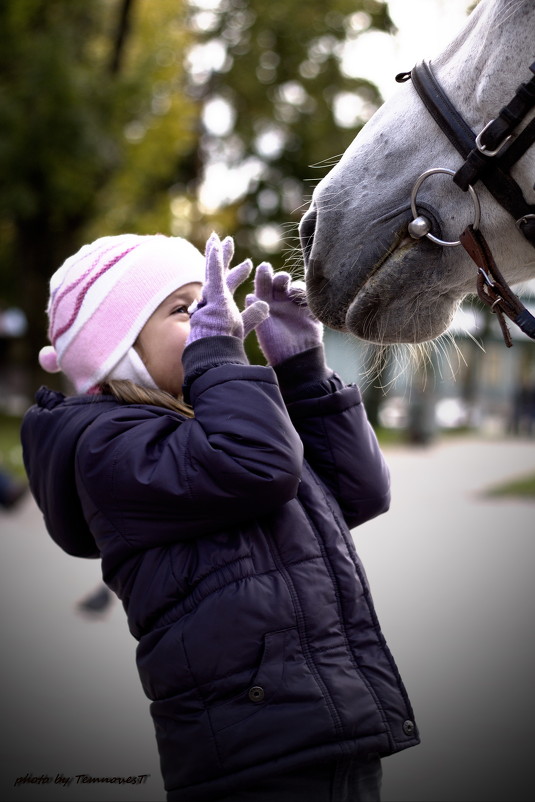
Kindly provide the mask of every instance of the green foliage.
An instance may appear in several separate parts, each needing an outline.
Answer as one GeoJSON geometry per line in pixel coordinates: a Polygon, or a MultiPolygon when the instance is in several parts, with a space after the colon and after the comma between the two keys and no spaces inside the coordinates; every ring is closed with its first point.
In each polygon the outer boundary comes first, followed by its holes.
{"type": "Polygon", "coordinates": [[[235,198],[232,228],[241,247],[256,259],[265,257],[266,246],[261,235],[270,224],[284,230],[285,236],[271,248],[272,261],[280,264],[283,250],[292,240],[310,192],[310,184],[320,178],[347,147],[364,121],[357,118],[351,128],[344,127],[336,119],[336,105],[344,92],[360,101],[364,110],[374,109],[381,103],[377,89],[366,80],[350,78],[342,72],[340,60],[344,41],[370,28],[389,29],[391,25],[385,4],[373,0],[357,3],[352,0],[333,0],[327,4],[322,0],[226,0],[214,6],[211,19],[201,16],[198,25],[206,53],[214,52],[213,67],[193,76],[191,89],[207,109],[217,101],[229,110],[232,123],[225,133],[208,128],[201,144],[203,165],[209,165],[211,161],[224,161],[229,168],[227,194],[235,198]],[[237,189],[232,180],[247,163],[252,177],[245,191],[236,197],[237,189]]]}
{"type": "Polygon", "coordinates": [[[92,238],[125,231],[169,233],[188,237],[202,248],[211,230],[236,236],[237,257],[270,258],[276,268],[283,266],[313,180],[321,178],[332,161],[345,150],[369,111],[381,102],[375,86],[342,73],[340,58],[344,41],[370,28],[389,30],[390,23],[385,2],[365,0],[197,0],[1,0],[0,5],[0,277],[0,299],[22,305],[29,322],[27,361],[35,365],[35,354],[45,341],[48,278],[66,257],[92,238]],[[336,105],[342,92],[360,99],[364,112],[349,128],[336,118],[336,105]],[[270,226],[277,236],[269,242],[270,226]]]}
{"type": "Polygon", "coordinates": [[[90,0],[4,0],[0,5],[0,124],[3,134],[0,146],[0,233],[0,298],[22,305],[29,322],[28,360],[35,364],[35,353],[45,343],[47,284],[51,273],[87,239],[124,230],[161,230],[168,226],[170,215],[165,193],[172,179],[175,164],[192,144],[196,104],[184,95],[182,56],[189,35],[180,20],[181,0],[90,0]],[[131,12],[125,20],[121,17],[125,8],[131,12]]]}
{"type": "Polygon", "coordinates": [[[17,416],[12,416],[4,414],[0,414],[0,468],[11,474],[25,479],[25,474],[22,456],[22,449],[20,441],[20,429],[21,419],[17,416]]]}
{"type": "Polygon", "coordinates": [[[487,495],[494,497],[520,497],[528,500],[535,499],[535,473],[533,473],[504,483],[498,486],[492,488],[487,491],[487,495]]]}
{"type": "Polygon", "coordinates": [[[194,163],[199,133],[198,119],[200,111],[198,103],[187,95],[184,56],[188,46],[192,41],[182,9],[183,3],[172,0],[136,0],[123,71],[123,80],[132,88],[128,108],[122,108],[120,130],[116,138],[122,157],[121,162],[98,195],[98,213],[86,228],[86,239],[91,239],[106,233],[133,231],[137,233],[171,233],[191,235],[192,231],[172,231],[173,218],[171,204],[177,183],[186,186],[197,175],[198,165],[194,163]]]}
{"type": "Polygon", "coordinates": [[[8,0],[0,5],[0,121],[4,135],[0,149],[0,167],[3,179],[0,195],[1,219],[28,220],[46,213],[48,225],[61,228],[65,221],[88,220],[96,211],[110,180],[125,167],[134,175],[124,189],[128,201],[138,193],[141,182],[154,183],[169,179],[169,158],[175,158],[191,136],[192,105],[179,92],[182,73],[180,50],[184,48],[185,35],[178,25],[177,0],[161,0],[157,3],[139,0],[136,5],[135,35],[123,69],[112,72],[114,28],[120,7],[118,0],[22,0],[8,0]],[[163,119],[169,126],[163,131],[163,119]]]}
{"type": "Polygon", "coordinates": [[[89,80],[94,63],[88,43],[99,36],[99,18],[95,11],[97,6],[72,2],[70,10],[63,14],[66,4],[60,0],[28,0],[21,3],[7,2],[0,5],[0,124],[5,134],[0,151],[0,167],[3,179],[0,195],[0,215],[15,222],[29,220],[45,213],[51,226],[61,225],[63,219],[87,214],[98,181],[112,166],[117,157],[113,144],[113,133],[108,124],[113,97],[98,84],[89,80]]]}

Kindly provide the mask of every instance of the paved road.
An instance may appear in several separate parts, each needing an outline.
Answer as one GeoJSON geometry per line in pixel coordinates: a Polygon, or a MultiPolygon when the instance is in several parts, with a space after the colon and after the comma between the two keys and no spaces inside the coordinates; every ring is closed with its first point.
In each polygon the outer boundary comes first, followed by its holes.
{"type": "MultiPolygon", "coordinates": [[[[535,469],[535,441],[463,440],[441,442],[426,449],[390,449],[387,454],[393,477],[394,498],[390,512],[355,531],[355,539],[368,573],[382,625],[412,699],[423,740],[423,745],[384,760],[384,802],[519,802],[533,799],[532,763],[534,746],[535,662],[533,615],[535,608],[535,503],[487,499],[481,492],[494,483],[535,469]]],[[[165,799],[148,708],[134,666],[135,643],[127,631],[123,610],[116,602],[104,620],[85,620],[75,610],[77,600],[99,583],[99,564],[65,556],[46,535],[38,512],[29,497],[15,514],[0,513],[2,688],[2,759],[0,797],[4,802],[87,801],[159,802],[165,799]],[[97,778],[149,775],[141,785],[88,784],[81,775],[97,778]],[[28,775],[43,782],[13,784],[28,775]],[[75,778],[64,788],[61,777],[75,778]]]]}

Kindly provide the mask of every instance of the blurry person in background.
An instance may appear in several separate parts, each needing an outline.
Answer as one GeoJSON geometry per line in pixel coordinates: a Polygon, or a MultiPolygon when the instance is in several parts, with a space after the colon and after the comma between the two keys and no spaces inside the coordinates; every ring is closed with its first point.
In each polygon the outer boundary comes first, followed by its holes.
{"type": "MultiPolygon", "coordinates": [[[[27,319],[20,308],[4,306],[0,301],[0,380],[2,387],[2,407],[9,397],[9,388],[6,381],[6,369],[9,350],[12,340],[25,334],[27,327],[27,319]]],[[[0,509],[10,510],[15,508],[24,496],[28,488],[27,484],[15,476],[2,464],[0,455],[0,509]]]]}

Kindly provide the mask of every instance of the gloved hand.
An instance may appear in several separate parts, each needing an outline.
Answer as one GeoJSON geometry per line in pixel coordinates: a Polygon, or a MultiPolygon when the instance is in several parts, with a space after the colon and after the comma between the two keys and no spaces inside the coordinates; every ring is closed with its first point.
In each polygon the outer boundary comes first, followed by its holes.
{"type": "Polygon", "coordinates": [[[252,303],[241,314],[232,296],[237,287],[247,279],[252,270],[252,264],[249,259],[229,270],[234,251],[234,244],[231,237],[227,237],[221,242],[217,234],[213,233],[206,243],[206,277],[200,301],[190,307],[191,320],[190,331],[186,345],[200,338],[219,335],[227,335],[244,339],[246,335],[270,314],[267,303],[259,299],[252,303]]]}
{"type": "Polygon", "coordinates": [[[269,365],[276,365],[288,358],[322,343],[323,326],[310,311],[306,299],[305,288],[301,282],[292,282],[290,274],[284,272],[274,273],[270,264],[264,262],[257,267],[255,277],[255,293],[247,296],[246,303],[252,307],[260,300],[265,301],[269,306],[269,317],[257,325],[256,332],[260,347],[269,365]]]}

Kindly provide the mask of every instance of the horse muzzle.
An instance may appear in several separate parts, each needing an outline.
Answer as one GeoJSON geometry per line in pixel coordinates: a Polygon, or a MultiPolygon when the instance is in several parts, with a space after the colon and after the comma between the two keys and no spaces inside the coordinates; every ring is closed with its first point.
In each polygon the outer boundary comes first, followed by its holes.
{"type": "MultiPolygon", "coordinates": [[[[418,241],[409,236],[408,229],[413,217],[410,205],[405,205],[379,218],[369,225],[363,235],[357,237],[358,221],[353,231],[346,209],[344,223],[348,230],[343,240],[338,236],[334,238],[335,223],[314,204],[302,219],[299,231],[306,272],[307,297],[311,309],[318,318],[331,328],[347,331],[348,327],[346,318],[348,310],[358,296],[383,268],[387,271],[393,257],[416,248],[425,258],[426,263],[432,262],[435,250],[437,259],[441,249],[427,241],[418,241]]],[[[440,238],[442,227],[437,211],[427,204],[419,204],[429,222],[433,233],[440,238]]],[[[394,280],[390,275],[389,285],[394,280]]],[[[417,278],[409,275],[409,280],[417,278]]]]}

